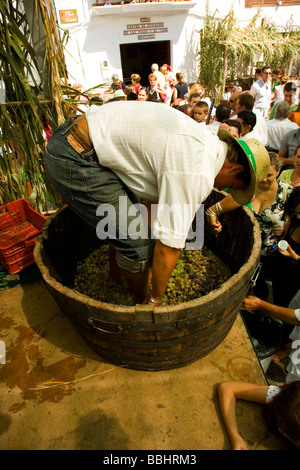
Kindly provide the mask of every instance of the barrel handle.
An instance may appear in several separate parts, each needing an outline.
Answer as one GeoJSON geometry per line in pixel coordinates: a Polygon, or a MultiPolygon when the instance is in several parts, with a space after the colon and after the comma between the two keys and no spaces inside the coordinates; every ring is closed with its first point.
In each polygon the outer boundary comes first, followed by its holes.
{"type": "Polygon", "coordinates": [[[89,317],[88,320],[88,324],[94,328],[95,329],[102,332],[107,333],[111,333],[109,334],[116,333],[121,333],[122,329],[121,325],[116,325],[118,331],[111,331],[107,330],[97,327],[94,323],[94,319],[91,317],[89,317]]]}
{"type": "Polygon", "coordinates": [[[260,261],[257,266],[255,271],[251,279],[250,280],[251,287],[254,287],[256,284],[256,282],[260,273],[261,269],[263,265],[260,261]]]}

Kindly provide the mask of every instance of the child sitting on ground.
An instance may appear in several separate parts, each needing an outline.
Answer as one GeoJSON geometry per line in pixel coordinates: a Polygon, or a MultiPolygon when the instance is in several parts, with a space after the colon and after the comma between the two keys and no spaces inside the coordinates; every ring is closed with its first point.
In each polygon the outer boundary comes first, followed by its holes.
{"type": "Polygon", "coordinates": [[[209,110],[208,105],[205,101],[200,101],[196,103],[193,110],[193,118],[196,122],[206,124],[206,120],[208,113],[209,110]]]}
{"type": "Polygon", "coordinates": [[[237,382],[224,382],[218,385],[218,393],[221,412],[231,442],[232,450],[248,450],[248,446],[239,433],[236,416],[236,400],[239,399],[264,404],[263,415],[267,423],[269,429],[275,433],[285,437],[295,445],[296,449],[300,448],[300,381],[294,381],[281,387],[270,385],[257,385],[249,383],[237,382]]]}

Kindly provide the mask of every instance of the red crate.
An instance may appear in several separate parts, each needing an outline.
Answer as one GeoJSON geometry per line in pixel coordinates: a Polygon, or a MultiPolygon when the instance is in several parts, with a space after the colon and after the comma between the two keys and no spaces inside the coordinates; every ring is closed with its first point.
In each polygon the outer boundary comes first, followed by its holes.
{"type": "Polygon", "coordinates": [[[37,237],[41,232],[42,227],[47,219],[32,208],[26,199],[20,199],[0,207],[0,261],[11,274],[14,274],[34,263],[33,252],[34,247],[37,237]]]}

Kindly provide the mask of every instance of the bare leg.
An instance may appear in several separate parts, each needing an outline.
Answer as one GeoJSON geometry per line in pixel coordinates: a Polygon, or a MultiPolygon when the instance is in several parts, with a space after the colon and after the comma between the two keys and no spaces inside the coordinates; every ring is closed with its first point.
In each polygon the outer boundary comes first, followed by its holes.
{"type": "Polygon", "coordinates": [[[109,256],[109,271],[110,269],[109,276],[109,284],[117,285],[121,286],[125,282],[125,278],[123,272],[123,270],[117,265],[116,258],[116,251],[114,248],[110,247],[109,256]]]}
{"type": "Polygon", "coordinates": [[[132,273],[123,269],[119,267],[116,261],[116,250],[110,247],[109,262],[110,271],[109,276],[109,284],[117,285],[120,286],[127,282],[128,286],[135,298],[137,303],[142,303],[148,295],[149,287],[151,276],[151,270],[149,269],[143,272],[139,273],[132,273]]]}
{"type": "Polygon", "coordinates": [[[151,276],[151,271],[152,270],[148,269],[143,272],[137,273],[132,273],[128,271],[122,270],[127,283],[136,300],[137,303],[141,303],[145,300],[147,296],[149,291],[149,287],[151,276]]]}

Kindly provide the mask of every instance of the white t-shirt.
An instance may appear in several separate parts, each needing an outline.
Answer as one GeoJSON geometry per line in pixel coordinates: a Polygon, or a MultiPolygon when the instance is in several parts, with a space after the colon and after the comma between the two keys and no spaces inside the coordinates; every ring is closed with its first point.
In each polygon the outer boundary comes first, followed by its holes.
{"type": "Polygon", "coordinates": [[[267,146],[268,140],[268,135],[267,124],[266,119],[261,116],[255,109],[252,109],[252,110],[256,116],[257,119],[256,124],[253,129],[254,130],[256,135],[255,138],[256,138],[265,146],[267,146]]]}
{"type": "Polygon", "coordinates": [[[159,71],[157,70],[153,72],[157,79],[157,81],[164,90],[166,83],[164,74],[163,74],[159,71]]]}
{"type": "Polygon", "coordinates": [[[278,84],[275,88],[276,92],[276,97],[274,101],[274,103],[277,103],[284,100],[284,91],[283,87],[282,87],[279,85],[278,84]]]}
{"type": "Polygon", "coordinates": [[[271,91],[271,82],[269,81],[266,82],[261,78],[254,82],[251,87],[250,90],[254,95],[255,99],[255,103],[254,106],[255,110],[258,110],[263,113],[263,117],[266,117],[265,113],[268,109],[270,105],[271,91]]]}
{"type": "Polygon", "coordinates": [[[219,128],[219,127],[221,123],[218,121],[213,121],[211,124],[207,125],[207,130],[212,133],[212,134],[217,135],[219,128]]]}
{"type": "MultiPolygon", "coordinates": [[[[266,119],[262,117],[261,113],[254,108],[253,107],[252,111],[256,116],[256,123],[251,132],[240,138],[242,139],[239,140],[247,140],[250,138],[254,138],[258,140],[265,146],[267,146],[268,141],[268,137],[267,124],[266,119]]],[[[237,119],[238,115],[235,115],[230,117],[230,119],[237,119]]]]}
{"type": "Polygon", "coordinates": [[[287,118],[282,120],[274,119],[266,121],[267,126],[268,130],[268,147],[279,151],[282,140],[289,131],[299,128],[297,124],[292,122],[287,118]]]}
{"type": "Polygon", "coordinates": [[[162,106],[149,102],[126,101],[108,103],[100,107],[92,105],[86,113],[90,136],[100,163],[115,172],[125,184],[137,197],[158,203],[157,219],[154,224],[153,235],[166,245],[176,248],[183,248],[192,221],[197,210],[213,189],[215,177],[221,169],[226,157],[227,145],[217,137],[206,131],[206,126],[201,126],[188,116],[171,107],[162,106]],[[177,210],[169,212],[173,205],[177,210]]]}

